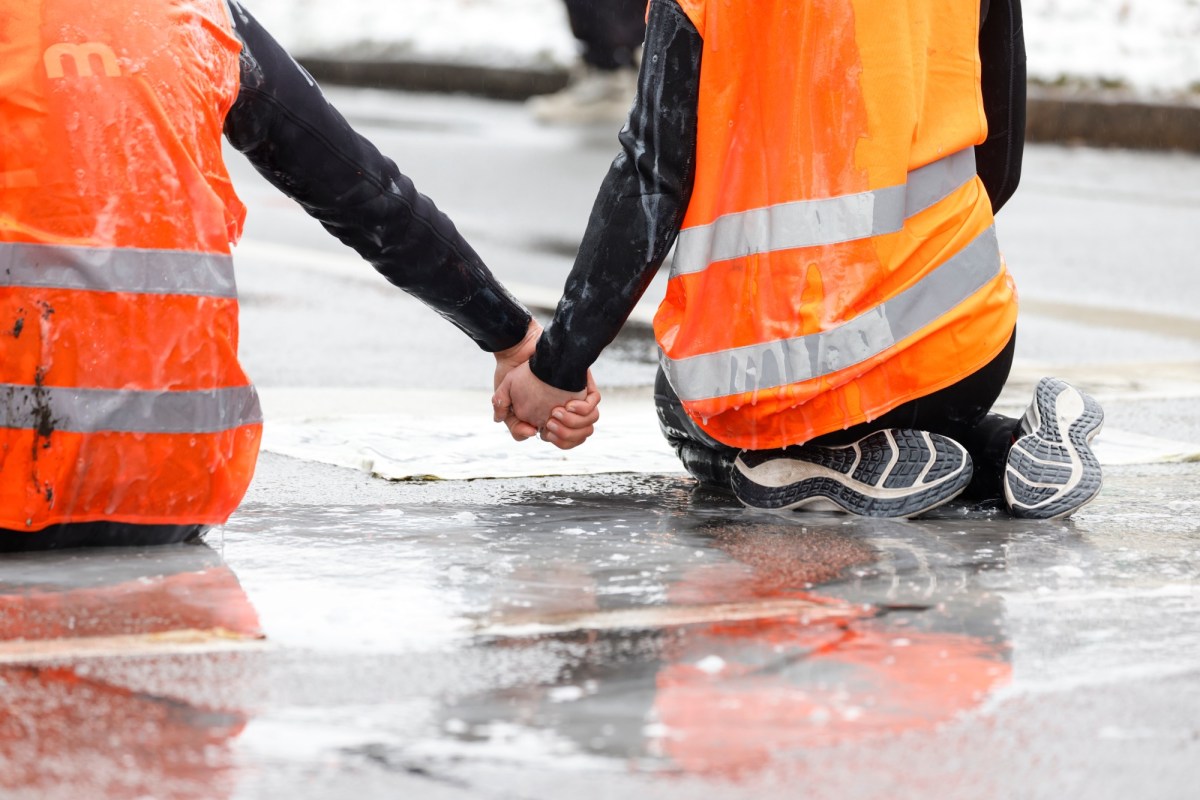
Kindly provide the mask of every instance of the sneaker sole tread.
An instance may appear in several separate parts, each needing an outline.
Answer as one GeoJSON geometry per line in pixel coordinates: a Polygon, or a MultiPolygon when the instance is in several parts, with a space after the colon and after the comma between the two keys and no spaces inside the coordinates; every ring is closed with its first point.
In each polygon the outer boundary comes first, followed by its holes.
{"type": "Polygon", "coordinates": [[[1103,410],[1093,398],[1060,379],[1046,378],[1039,382],[1024,424],[1033,430],[1017,439],[1009,451],[1004,480],[1005,497],[1013,516],[1031,519],[1058,519],[1069,515],[1095,498],[1101,488],[1102,478],[1100,464],[1089,444],[1103,427],[1103,410]]]}
{"type": "Polygon", "coordinates": [[[776,454],[743,452],[733,473],[733,488],[740,501],[752,508],[777,511],[833,506],[859,516],[897,518],[916,516],[944,504],[962,492],[970,482],[972,472],[970,457],[962,446],[948,438],[919,431],[894,430],[877,432],[849,446],[836,448],[814,447],[791,448],[789,458],[776,454]],[[778,485],[771,485],[772,461],[795,474],[797,479],[778,485]]]}

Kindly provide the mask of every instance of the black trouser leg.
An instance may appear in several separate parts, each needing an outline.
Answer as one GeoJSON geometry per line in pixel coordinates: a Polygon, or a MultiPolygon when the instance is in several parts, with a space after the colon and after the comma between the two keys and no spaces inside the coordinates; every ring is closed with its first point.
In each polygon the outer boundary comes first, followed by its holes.
{"type": "Polygon", "coordinates": [[[680,459],[685,469],[697,480],[704,485],[729,491],[731,487],[730,480],[734,460],[739,451],[718,442],[710,437],[691,420],[683,409],[681,402],[660,367],[656,377],[655,390],[655,403],[661,431],[680,459]]]}
{"type": "MultiPolygon", "coordinates": [[[[975,466],[973,481],[963,495],[969,499],[991,499],[1001,496],[1005,461],[1020,420],[989,413],[1008,378],[1015,348],[1015,329],[1007,345],[993,360],[979,370],[945,389],[908,402],[874,420],[815,438],[806,444],[837,446],[850,444],[873,432],[889,428],[902,428],[922,430],[947,436],[962,444],[971,456],[975,466]]],[[[690,474],[703,483],[728,489],[730,472],[738,450],[719,443],[703,432],[685,413],[680,402],[660,368],[656,382],[655,399],[661,429],[690,474]]]]}
{"type": "Polygon", "coordinates": [[[100,521],[53,525],[38,531],[30,532],[0,529],[0,552],[11,552],[89,547],[135,547],[177,544],[197,539],[207,531],[210,526],[200,525],[144,525],[100,521]]]}
{"type": "Polygon", "coordinates": [[[963,494],[965,500],[989,500],[1003,498],[1003,480],[1009,451],[1015,439],[1020,420],[997,414],[987,414],[979,423],[971,427],[961,429],[958,436],[944,433],[963,445],[971,455],[974,467],[972,480],[963,494]]]}
{"type": "Polygon", "coordinates": [[[564,0],[573,35],[584,46],[582,57],[585,63],[602,70],[612,70],[633,65],[635,52],[644,39],[645,31],[646,0],[564,0]]]}

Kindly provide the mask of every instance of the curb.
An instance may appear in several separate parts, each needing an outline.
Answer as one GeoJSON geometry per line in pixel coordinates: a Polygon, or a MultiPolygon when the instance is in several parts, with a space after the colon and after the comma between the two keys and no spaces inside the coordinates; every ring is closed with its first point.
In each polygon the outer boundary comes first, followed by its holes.
{"type": "Polygon", "coordinates": [[[1070,91],[1030,85],[1028,89],[1026,133],[1028,141],[1148,150],[1171,150],[1200,153],[1200,98],[1181,98],[1177,100],[1160,100],[1134,97],[1127,92],[1109,91],[1070,91]]]}
{"type": "MultiPolygon", "coordinates": [[[[1173,150],[1200,154],[1200,96],[1160,100],[1135,97],[1126,91],[1071,90],[1029,85],[1027,108],[1027,141],[1147,150],[1173,150]]],[[[560,67],[504,67],[425,61],[381,60],[361,60],[322,56],[300,57],[300,63],[319,81],[337,84],[425,92],[460,93],[503,100],[518,101],[559,90],[567,84],[569,71],[560,67]]]]}
{"type": "Polygon", "coordinates": [[[569,75],[567,69],[528,67],[493,67],[471,64],[389,60],[356,60],[314,56],[297,58],[299,62],[318,81],[344,85],[423,92],[460,93],[502,100],[522,101],[536,95],[552,93],[566,86],[569,75]]]}

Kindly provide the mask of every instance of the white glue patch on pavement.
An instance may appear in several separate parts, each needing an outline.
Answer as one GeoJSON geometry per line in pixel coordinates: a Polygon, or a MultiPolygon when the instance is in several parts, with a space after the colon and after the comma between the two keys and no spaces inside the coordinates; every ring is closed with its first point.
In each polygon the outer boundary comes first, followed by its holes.
{"type": "Polygon", "coordinates": [[[1097,437],[1092,444],[1093,449],[1103,466],[1113,466],[1158,463],[1174,463],[1200,461],[1200,445],[1159,438],[1125,431],[1111,430],[1106,428],[1097,437]]]}
{"type": "MultiPolygon", "coordinates": [[[[504,426],[490,421],[490,397],[481,391],[435,392],[359,389],[261,389],[265,414],[263,449],[281,455],[363,471],[388,480],[512,478],[617,473],[667,474],[683,472],[681,465],[658,429],[650,389],[614,391],[603,399],[596,433],[583,446],[565,452],[536,439],[514,442],[504,426]]],[[[1200,445],[1105,428],[1092,445],[1103,466],[1200,461],[1200,445]]]]}
{"type": "Polygon", "coordinates": [[[566,452],[535,439],[515,443],[503,425],[491,421],[490,395],[479,392],[414,392],[379,390],[275,390],[261,390],[265,415],[263,449],[281,455],[361,470],[388,480],[435,479],[451,480],[615,473],[665,474],[683,471],[681,465],[659,431],[649,390],[605,396],[600,405],[601,417],[596,434],[583,445],[566,452]]]}
{"type": "MultiPolygon", "coordinates": [[[[1103,408],[1116,403],[1200,399],[1200,375],[1194,362],[1095,365],[1043,364],[1020,360],[1014,364],[1005,388],[993,410],[997,413],[1018,417],[1024,414],[1038,378],[1052,375],[1066,380],[1094,397],[1103,408]]],[[[1118,429],[1106,424],[1091,445],[1103,466],[1200,461],[1200,444],[1191,442],[1146,435],[1118,429]]]]}

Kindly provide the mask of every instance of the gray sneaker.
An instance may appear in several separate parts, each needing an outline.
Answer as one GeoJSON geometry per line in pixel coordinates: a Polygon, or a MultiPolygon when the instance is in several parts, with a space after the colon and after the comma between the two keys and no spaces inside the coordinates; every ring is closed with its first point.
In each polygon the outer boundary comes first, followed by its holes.
{"type": "Polygon", "coordinates": [[[962,492],[971,480],[973,466],[969,454],[959,443],[945,436],[909,429],[892,429],[875,432],[850,445],[839,447],[801,446],[761,451],[743,450],[735,461],[731,482],[737,498],[748,507],[765,510],[785,510],[802,509],[843,511],[862,516],[900,518],[916,516],[944,504],[962,492]]]}
{"type": "Polygon", "coordinates": [[[1102,481],[1100,463],[1088,444],[1103,428],[1103,410],[1093,398],[1060,379],[1049,377],[1040,380],[1035,388],[1034,399],[1020,424],[1017,439],[1009,451],[1004,480],[1005,497],[1011,513],[1017,517],[1035,519],[1057,519],[1067,516],[1094,499],[1100,490],[1102,481]]]}

